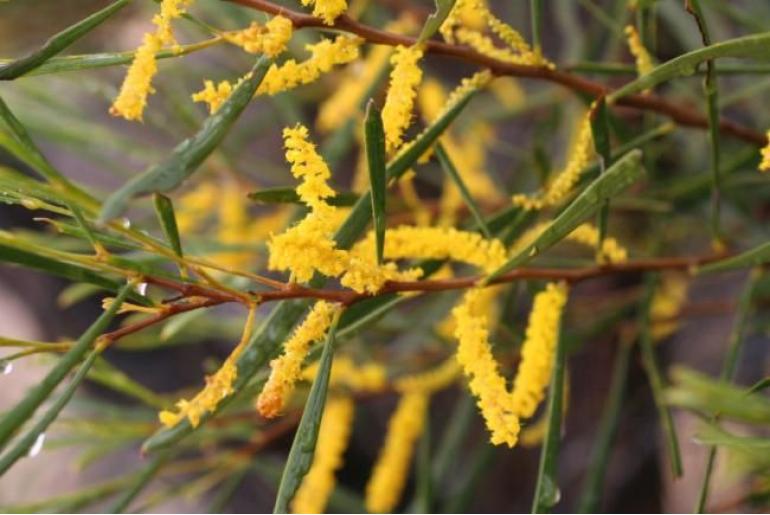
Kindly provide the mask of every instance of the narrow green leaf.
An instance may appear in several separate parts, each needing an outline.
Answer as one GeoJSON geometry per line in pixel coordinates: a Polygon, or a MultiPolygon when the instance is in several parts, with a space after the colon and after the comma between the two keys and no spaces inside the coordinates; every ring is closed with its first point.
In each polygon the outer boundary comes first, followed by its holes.
{"type": "MultiPolygon", "coordinates": [[[[202,418],[202,423],[217,414],[240,392],[246,387],[250,379],[280,351],[282,343],[310,304],[305,299],[279,302],[267,317],[260,330],[256,331],[238,359],[238,374],[233,386],[234,394],[221,401],[214,412],[205,414],[202,418]]],[[[469,102],[475,91],[469,91],[457,100],[453,106],[449,109],[421,134],[401,153],[396,156],[388,166],[388,178],[393,181],[403,175],[436,140],[469,102]]],[[[370,219],[371,211],[371,199],[368,193],[360,197],[335,236],[338,248],[348,249],[364,231],[370,219]]],[[[146,454],[172,445],[194,431],[186,418],[172,428],[165,428],[160,430],[145,441],[142,448],[146,454]]],[[[315,287],[323,285],[323,281],[312,281],[315,287]]],[[[397,303],[397,298],[388,302],[397,303]]]]}
{"type": "Polygon", "coordinates": [[[588,185],[579,196],[552,221],[549,225],[532,243],[516,254],[505,264],[486,278],[486,283],[525,263],[560,241],[599,209],[605,201],[620,193],[636,181],[645,173],[641,163],[641,150],[632,150],[622,157],[601,176],[588,185]]]}
{"type": "Polygon", "coordinates": [[[60,32],[47,40],[43,46],[26,56],[22,58],[0,66],[0,80],[13,80],[35,69],[88,33],[128,4],[129,0],[117,0],[117,1],[60,32]]]}
{"type": "Polygon", "coordinates": [[[491,238],[492,236],[475,201],[451,159],[439,142],[435,147],[435,152],[441,166],[444,171],[457,186],[463,199],[476,222],[476,225],[486,238],[491,238]]]}
{"type": "Polygon", "coordinates": [[[435,12],[429,15],[426,20],[416,44],[422,44],[433,36],[439,29],[448,16],[454,6],[456,0],[435,0],[436,9],[435,12]]]}
{"type": "MultiPolygon", "coordinates": [[[[592,134],[595,150],[599,158],[599,163],[600,175],[604,173],[612,164],[612,157],[610,139],[610,127],[608,110],[606,104],[605,97],[602,97],[597,100],[595,109],[592,114],[591,121],[592,134]]],[[[599,235],[595,252],[599,253],[602,247],[606,234],[608,221],[610,200],[606,199],[599,212],[597,224],[599,235]]]]}
{"type": "Polygon", "coordinates": [[[747,268],[762,265],[770,261],[770,241],[737,255],[702,266],[697,269],[697,274],[703,274],[719,272],[724,272],[747,268]]]}
{"type": "Polygon", "coordinates": [[[676,477],[680,477],[683,472],[679,442],[672,415],[665,402],[664,393],[665,384],[664,377],[659,365],[653,344],[651,328],[651,316],[650,311],[655,290],[658,282],[655,274],[650,274],[647,278],[644,296],[640,305],[640,312],[638,324],[640,328],[639,346],[643,365],[645,369],[659,416],[660,422],[666,443],[666,447],[669,458],[672,474],[676,477]]]}
{"type": "Polygon", "coordinates": [[[698,432],[694,437],[695,441],[704,445],[729,447],[755,453],[765,453],[770,452],[770,438],[739,436],[724,430],[715,425],[711,424],[704,429],[698,432]]]}
{"type": "Polygon", "coordinates": [[[543,0],[530,0],[530,18],[532,41],[532,47],[538,53],[542,51],[541,37],[544,8],[543,0]]]}
{"type": "Polygon", "coordinates": [[[558,469],[558,458],[560,446],[564,397],[564,386],[566,361],[565,342],[563,338],[559,336],[557,344],[553,374],[549,391],[549,400],[547,410],[547,428],[541,452],[532,510],[532,513],[549,513],[554,506],[560,501],[561,495],[559,489],[557,477],[558,469]]]}
{"type": "Polygon", "coordinates": [[[103,222],[113,219],[125,211],[128,201],[134,197],[152,193],[164,193],[174,189],[197,170],[206,158],[216,149],[232,126],[249,103],[265,75],[272,60],[263,56],[258,59],[247,79],[243,80],[217,111],[208,117],[197,134],[179,144],[168,158],[132,179],[108,197],[102,208],[100,219],[103,222]]]}
{"type": "Polygon", "coordinates": [[[675,78],[694,74],[698,65],[705,61],[727,57],[740,58],[764,58],[770,50],[770,32],[727,40],[683,54],[658,66],[648,73],[629,83],[610,94],[607,99],[609,103],[613,103],[624,97],[642,92],[664,82],[675,78]]]}
{"type": "MultiPolygon", "coordinates": [[[[26,73],[26,77],[94,69],[130,64],[135,57],[136,51],[128,51],[126,52],[117,52],[74,55],[52,57],[36,68],[26,73]]],[[[220,43],[223,39],[215,37],[203,41],[162,50],[156,53],[156,59],[166,59],[184,56],[220,43]]],[[[0,66],[9,64],[13,61],[6,61],[0,60],[0,66]]]]}
{"type": "Polygon", "coordinates": [[[418,444],[417,453],[415,463],[415,480],[416,486],[412,504],[416,509],[416,513],[432,513],[432,509],[434,488],[431,464],[431,437],[430,416],[426,413],[425,426],[418,444]]]}
{"type": "Polygon", "coordinates": [[[128,284],[123,287],[109,307],[83,334],[67,353],[62,356],[57,363],[40,383],[28,390],[24,398],[15,406],[5,414],[0,422],[0,449],[2,449],[18,428],[28,420],[66,376],[87,353],[98,336],[103,333],[132,288],[132,284],[128,284]]]}
{"type": "Polygon", "coordinates": [[[286,462],[277,494],[273,513],[289,513],[289,505],[311,465],[315,451],[317,439],[326,401],[328,385],[332,365],[335,342],[335,334],[339,316],[337,316],[329,329],[323,352],[320,360],[318,372],[312,386],[286,462]]]}
{"type": "Polygon", "coordinates": [[[93,366],[88,373],[88,379],[104,386],[116,392],[138,400],[153,408],[160,409],[164,409],[169,407],[169,403],[149,389],[133,380],[123,372],[102,358],[96,360],[93,366]]]}
{"type": "Polygon", "coordinates": [[[721,417],[756,424],[765,424],[770,423],[770,399],[758,393],[747,393],[746,389],[714,379],[700,373],[680,367],[674,367],[671,372],[673,385],[665,393],[665,401],[671,405],[677,406],[705,414],[719,413],[721,417]]]}
{"type": "Polygon", "coordinates": [[[53,404],[48,408],[40,419],[23,435],[15,443],[0,459],[0,477],[4,474],[17,460],[26,455],[39,439],[45,437],[45,431],[56,418],[72,397],[100,353],[101,349],[93,349],[82,364],[73,378],[53,404]]]}
{"type": "Polygon", "coordinates": [[[380,112],[371,99],[367,106],[365,122],[365,144],[371,192],[371,202],[376,240],[376,252],[378,264],[382,264],[383,259],[386,224],[386,202],[387,190],[385,140],[384,130],[380,112]]]}
{"type": "Polygon", "coordinates": [[[154,205],[163,233],[177,256],[183,257],[183,251],[175,214],[173,204],[170,198],[157,192],[154,196],[154,205]]]}
{"type": "Polygon", "coordinates": [[[433,461],[433,486],[443,490],[451,478],[455,468],[459,463],[459,458],[457,450],[462,448],[471,428],[476,415],[476,409],[474,399],[465,392],[456,403],[455,407],[448,419],[448,423],[444,425],[444,431],[433,461]]]}
{"type": "MultiPolygon", "coordinates": [[[[294,188],[286,187],[278,187],[276,188],[268,188],[247,194],[250,200],[260,204],[303,204],[294,188]]],[[[334,196],[326,199],[327,203],[334,206],[343,207],[351,206],[357,202],[359,195],[352,192],[340,192],[334,196]]]]}
{"type": "Polygon", "coordinates": [[[596,435],[596,440],[592,451],[584,485],[577,509],[579,513],[598,513],[600,509],[601,496],[612,447],[618,428],[627,386],[628,373],[632,351],[632,346],[626,342],[620,342],[613,366],[613,374],[601,420],[596,435]]]}
{"type": "Polygon", "coordinates": [[[770,377],[767,377],[760,380],[753,385],[748,391],[749,394],[759,392],[768,388],[770,388],[770,377]]]}

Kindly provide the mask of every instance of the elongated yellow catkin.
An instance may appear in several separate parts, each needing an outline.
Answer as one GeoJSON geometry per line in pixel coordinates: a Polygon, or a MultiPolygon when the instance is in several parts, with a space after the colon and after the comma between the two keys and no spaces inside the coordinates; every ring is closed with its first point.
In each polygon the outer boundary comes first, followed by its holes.
{"type": "MultiPolygon", "coordinates": [[[[332,367],[329,382],[329,388],[342,387],[347,390],[358,393],[377,392],[381,391],[387,386],[387,370],[381,363],[369,362],[358,365],[349,355],[335,356],[332,367]]],[[[303,379],[310,381],[314,380],[318,370],[319,365],[317,361],[305,368],[302,373],[303,379]]]]}
{"type": "Polygon", "coordinates": [[[421,392],[404,394],[401,398],[397,407],[389,422],[385,441],[366,487],[365,505],[368,512],[373,513],[383,513],[392,512],[398,503],[409,474],[409,469],[414,451],[415,444],[423,430],[428,407],[428,396],[421,392]]]}
{"type": "Polygon", "coordinates": [[[391,154],[402,145],[404,132],[410,125],[414,103],[417,93],[417,89],[422,79],[422,71],[418,64],[423,56],[423,49],[419,46],[404,47],[398,45],[391,60],[393,67],[390,76],[390,83],[382,113],[382,118],[386,142],[386,151],[391,154]]]}
{"type": "Polygon", "coordinates": [[[522,418],[531,418],[544,396],[552,374],[556,349],[558,342],[561,315],[567,298],[567,288],[565,283],[549,283],[544,290],[536,295],[531,312],[521,353],[521,361],[515,379],[511,396],[515,411],[522,418]]]}
{"type": "Polygon", "coordinates": [[[650,307],[651,333],[654,340],[659,341],[668,337],[675,333],[679,326],[677,317],[687,299],[689,280],[686,274],[673,272],[663,274],[655,290],[650,307]]]}
{"type": "Polygon", "coordinates": [[[637,70],[639,75],[644,75],[650,72],[654,67],[652,58],[642,41],[635,27],[631,25],[627,25],[624,30],[627,38],[627,43],[630,51],[636,61],[637,70]]]}
{"type": "Polygon", "coordinates": [[[271,374],[257,400],[257,410],[263,417],[270,418],[278,416],[283,409],[285,403],[301,375],[302,364],[312,344],[321,340],[332,323],[337,309],[333,304],[323,301],[318,301],[303,322],[297,327],[289,340],[284,343],[284,350],[281,356],[271,361],[271,374]]]}
{"type": "Polygon", "coordinates": [[[354,404],[351,398],[347,396],[333,396],[326,402],[319,431],[312,464],[295,495],[291,505],[293,513],[323,513],[336,483],[335,473],[343,466],[343,456],[347,447],[352,428],[354,412],[354,404]]]}
{"type": "Polygon", "coordinates": [[[224,398],[233,393],[233,386],[238,374],[237,361],[248,341],[253,329],[256,307],[252,306],[249,311],[240,342],[228,357],[217,372],[210,376],[206,376],[206,384],[203,390],[189,401],[182,399],[176,405],[178,411],[165,410],[159,413],[159,419],[164,426],[173,427],[182,419],[186,417],[193,427],[197,427],[202,417],[206,414],[213,411],[224,398]]]}
{"type": "Polygon", "coordinates": [[[110,114],[129,120],[141,121],[147,102],[148,96],[153,93],[152,80],[157,72],[156,54],[166,45],[176,44],[171,27],[172,21],[182,15],[187,7],[191,4],[193,0],[163,0],[160,5],[160,11],[152,18],[157,30],[153,33],[146,33],[143,38],[143,43],[136,51],[134,58],[130,66],[118,95],[110,108],[110,114]]]}

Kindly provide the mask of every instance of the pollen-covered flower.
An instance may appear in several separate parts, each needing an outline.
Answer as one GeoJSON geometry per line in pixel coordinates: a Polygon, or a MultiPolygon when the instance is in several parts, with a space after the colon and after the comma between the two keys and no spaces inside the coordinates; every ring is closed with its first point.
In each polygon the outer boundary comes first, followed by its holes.
{"type": "Polygon", "coordinates": [[[287,44],[292,37],[293,27],[291,20],[278,14],[264,25],[254,22],[247,28],[239,31],[228,32],[223,35],[226,40],[231,43],[241,47],[247,52],[252,54],[263,53],[268,56],[273,57],[285,51],[287,44]]]}
{"type": "Polygon", "coordinates": [[[454,308],[452,313],[456,323],[454,334],[458,341],[457,358],[469,382],[469,387],[476,400],[487,427],[491,434],[491,441],[494,445],[507,444],[510,448],[516,444],[520,427],[519,419],[512,398],[507,389],[505,377],[500,373],[498,365],[492,354],[489,342],[488,320],[484,309],[484,296],[490,294],[483,289],[473,289],[466,292],[460,304],[454,308]]]}
{"type": "Polygon", "coordinates": [[[770,129],[767,134],[768,143],[762,148],[761,153],[762,160],[759,166],[759,170],[765,172],[770,171],[770,129]]]}
{"type": "Polygon", "coordinates": [[[536,295],[530,315],[521,352],[521,361],[514,382],[511,398],[517,414],[522,418],[530,418],[543,398],[550,382],[554,364],[554,358],[559,337],[561,315],[567,299],[567,286],[563,283],[549,283],[544,290],[536,295]]]}
{"type": "Polygon", "coordinates": [[[314,6],[313,15],[322,19],[326,25],[334,25],[334,20],[347,10],[347,0],[302,0],[302,5],[308,6],[312,4],[314,6]]]}
{"type": "Polygon", "coordinates": [[[205,103],[208,105],[210,113],[216,112],[219,108],[229,97],[231,95],[234,88],[233,84],[227,81],[222,81],[215,85],[213,81],[209,80],[204,80],[204,89],[191,95],[194,102],[200,102],[205,103]]]}
{"type": "Polygon", "coordinates": [[[321,340],[331,325],[337,309],[333,304],[323,301],[319,301],[314,306],[306,318],[295,330],[289,340],[284,343],[284,350],[281,356],[271,361],[271,374],[257,400],[257,410],[263,417],[270,418],[278,416],[282,410],[285,402],[293,390],[295,383],[301,377],[302,364],[312,344],[321,340]]]}
{"type": "Polygon", "coordinates": [[[410,125],[414,103],[417,93],[417,89],[422,79],[422,71],[418,64],[423,56],[423,49],[419,46],[404,47],[399,45],[391,59],[393,67],[390,76],[390,83],[382,113],[382,117],[386,142],[386,151],[391,154],[402,145],[404,132],[410,125]]]}
{"type": "Polygon", "coordinates": [[[272,95],[295,88],[300,85],[312,83],[319,78],[322,74],[327,73],[336,65],[345,64],[355,60],[359,57],[359,50],[362,40],[357,37],[343,35],[331,40],[325,39],[316,44],[307,45],[306,49],[311,52],[311,56],[306,60],[298,63],[292,58],[281,65],[272,64],[257,91],[257,94],[265,94],[272,95]]]}
{"type": "Polygon", "coordinates": [[[394,413],[389,422],[385,441],[366,487],[365,505],[368,512],[373,513],[383,513],[392,512],[398,503],[408,476],[416,442],[423,430],[428,407],[428,396],[423,393],[407,393],[402,396],[394,413]]]}
{"type": "Polygon", "coordinates": [[[237,361],[246,345],[252,332],[256,309],[255,307],[251,307],[245,324],[240,342],[227,358],[220,368],[212,375],[206,377],[206,386],[192,400],[181,399],[176,405],[179,410],[175,412],[166,410],[159,413],[159,420],[165,427],[172,427],[186,416],[193,428],[197,427],[204,415],[215,410],[219,403],[234,391],[233,386],[238,374],[237,361]]]}
{"type": "Polygon", "coordinates": [[[122,117],[127,120],[142,120],[148,96],[153,93],[152,80],[157,72],[156,54],[166,45],[176,44],[171,27],[172,20],[182,15],[192,0],[162,0],[160,7],[160,12],[153,17],[153,22],[156,26],[155,33],[145,33],[142,45],[137,49],[118,96],[114,101],[110,109],[110,114],[122,117]]]}
{"type": "Polygon", "coordinates": [[[593,139],[591,125],[591,114],[590,109],[583,117],[579,126],[576,138],[569,153],[568,161],[563,170],[546,186],[544,190],[532,196],[521,194],[514,195],[512,199],[513,204],[528,210],[538,210],[551,206],[557,205],[569,195],[579,180],[583,171],[588,165],[594,154],[593,139]]]}
{"type": "Polygon", "coordinates": [[[310,469],[303,479],[301,484],[294,497],[291,505],[293,513],[323,513],[330,496],[334,489],[336,483],[335,472],[343,466],[343,456],[347,447],[352,428],[354,412],[354,404],[351,398],[347,396],[333,396],[328,399],[323,413],[312,464],[310,469]]]}
{"type": "Polygon", "coordinates": [[[637,70],[639,75],[644,75],[650,72],[654,67],[652,58],[642,42],[640,37],[635,27],[631,25],[625,26],[625,32],[629,49],[636,61],[637,70]]]}

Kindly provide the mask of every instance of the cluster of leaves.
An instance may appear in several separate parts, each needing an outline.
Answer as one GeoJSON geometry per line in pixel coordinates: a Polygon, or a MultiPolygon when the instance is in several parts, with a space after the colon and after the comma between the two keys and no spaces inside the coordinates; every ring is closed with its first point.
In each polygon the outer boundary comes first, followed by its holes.
{"type": "MultiPolygon", "coordinates": [[[[770,10],[759,1],[737,7],[720,2],[636,2],[630,12],[625,2],[553,2],[561,14],[549,19],[543,1],[511,8],[511,20],[531,13],[533,47],[548,53],[550,42],[540,37],[546,24],[565,40],[555,72],[536,65],[528,76],[556,84],[535,83],[520,101],[507,104],[491,92],[468,91],[388,163],[377,105],[386,74],[378,73],[354,115],[327,136],[320,150],[341,182],[359,145],[371,188],[340,192],[330,202],[350,208],[334,237],[339,248],[349,248],[373,221],[379,261],[390,224],[398,217],[415,218],[418,212],[394,186],[414,168],[424,210],[436,207],[436,191],[457,188],[462,199],[457,225],[511,245],[539,222],[545,226],[538,236],[512,252],[509,262],[482,282],[505,281],[506,294],[499,310],[498,356],[516,357],[521,341],[521,309],[547,278],[575,280],[628,272],[633,284],[607,283],[600,307],[583,305],[578,291],[569,311],[555,357],[533,510],[547,511],[560,502],[558,467],[564,417],[569,415],[565,385],[570,356],[591,352],[591,342],[601,336],[618,342],[607,398],[578,507],[585,511],[597,511],[635,351],[639,352],[651,387],[672,473],[683,474],[672,405],[704,416],[696,438],[711,454],[697,509],[704,509],[717,447],[733,451],[756,481],[742,502],[764,503],[770,496],[769,439],[728,432],[719,421],[732,420],[759,431],[770,423],[766,378],[749,388],[734,385],[743,343],[763,321],[759,308],[770,287],[761,270],[770,255],[763,224],[768,185],[758,171],[757,137],[725,137],[719,114],[734,114],[761,128],[767,84],[758,80],[770,67],[724,59],[762,57],[770,48],[770,10]],[[731,271],[749,271],[719,379],[660,365],[655,340],[655,295],[669,267],[699,277],[731,271]],[[621,85],[594,98],[591,126],[597,158],[563,206],[537,213],[513,206],[508,196],[545,184],[586,99],[578,95],[568,103],[562,86],[582,75],[621,85]],[[474,130],[477,123],[496,126],[499,134],[488,139],[485,172],[505,195],[498,199],[476,198],[445,146],[449,134],[474,130]],[[634,94],[656,112],[653,90],[679,98],[703,98],[706,132],[686,131],[650,113],[635,118],[620,106],[634,94]],[[597,222],[600,247],[608,232],[627,243],[633,258],[627,267],[597,266],[562,241],[585,221],[597,222]],[[623,20],[631,15],[652,54],[661,39],[673,57],[637,79],[623,45],[623,20]]],[[[101,354],[108,345],[133,353],[171,345],[195,345],[208,338],[236,339],[243,319],[241,311],[211,311],[226,303],[250,305],[271,296],[265,272],[266,243],[239,225],[235,241],[209,211],[186,231],[185,197],[203,183],[232,183],[248,220],[283,213],[283,226],[306,213],[272,147],[281,127],[304,122],[335,86],[335,78],[275,97],[251,99],[271,63],[262,57],[253,65],[225,45],[220,33],[253,18],[253,11],[219,1],[203,2],[182,20],[194,42],[160,52],[164,70],[141,132],[104,118],[119,75],[109,68],[131,63],[133,52],[60,55],[71,46],[96,39],[101,24],[122,14],[128,0],[119,0],[62,31],[26,57],[1,63],[0,117],[0,203],[27,209],[41,227],[0,232],[0,260],[72,281],[58,298],[64,308],[105,291],[114,295],[101,316],[76,341],[38,342],[0,338],[0,346],[20,349],[4,357],[4,364],[36,353],[54,357],[46,378],[0,418],[0,475],[28,453],[37,453],[47,428],[57,420],[61,442],[83,446],[82,467],[140,442],[149,462],[143,468],[63,497],[3,508],[9,511],[75,511],[108,501],[110,510],[147,509],[178,495],[209,496],[212,511],[221,511],[246,475],[254,472],[277,489],[276,511],[284,512],[311,465],[336,346],[359,357],[381,361],[398,377],[450,353],[435,325],[446,315],[450,293],[412,297],[394,292],[355,299],[329,331],[326,341],[308,357],[319,369],[305,398],[277,423],[259,419],[251,402],[267,380],[268,366],[311,302],[295,289],[259,311],[260,323],[237,358],[233,392],[195,427],[187,420],[160,430],[155,415],[182,395],[156,394],[109,363],[101,354]],[[230,77],[251,70],[220,109],[208,117],[191,104],[187,87],[202,67],[215,74],[214,57],[230,77]],[[89,379],[136,401],[118,408],[93,400],[74,418],[60,415],[80,384],[89,379]],[[297,426],[293,445],[285,460],[260,452],[297,426]],[[76,160],[81,177],[56,165],[58,154],[76,160]],[[106,333],[117,313],[129,312],[114,331],[106,333]],[[185,479],[151,488],[158,476],[185,479]],[[105,190],[117,180],[125,184],[109,196],[105,190]]],[[[416,466],[415,508],[462,512],[496,453],[478,440],[468,455],[474,465],[460,478],[450,473],[474,425],[472,398],[460,388],[457,403],[435,450],[426,429],[416,466]]],[[[363,511],[361,495],[339,484],[327,507],[331,511],[363,511]]],[[[426,18],[418,41],[430,41],[454,4],[440,1],[436,12],[426,18]]],[[[370,5],[358,17],[380,28],[392,15],[385,6],[370,5]]],[[[442,263],[420,262],[426,278],[437,271],[442,263]]],[[[680,122],[687,117],[669,109],[656,109],[680,122]]],[[[323,288],[319,277],[308,286],[323,288]]]]}

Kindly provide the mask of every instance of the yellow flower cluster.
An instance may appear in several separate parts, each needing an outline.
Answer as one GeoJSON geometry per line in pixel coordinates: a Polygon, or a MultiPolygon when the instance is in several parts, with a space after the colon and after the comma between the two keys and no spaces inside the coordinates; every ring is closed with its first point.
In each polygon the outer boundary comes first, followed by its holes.
{"type": "Polygon", "coordinates": [[[183,399],[176,404],[179,411],[175,412],[166,410],[159,412],[159,420],[165,427],[174,427],[184,416],[188,419],[193,428],[197,427],[202,417],[207,413],[212,412],[223,399],[234,392],[233,385],[237,377],[237,360],[245,347],[252,332],[255,317],[256,307],[252,306],[249,311],[240,342],[228,357],[217,372],[210,376],[206,376],[206,386],[190,401],[183,399]]]}
{"type": "Polygon", "coordinates": [[[526,334],[521,353],[521,361],[515,378],[511,397],[514,408],[520,418],[530,418],[543,398],[552,375],[555,353],[558,342],[561,315],[567,299],[567,286],[563,283],[549,283],[546,288],[535,296],[534,302],[529,318],[526,334]]]}
{"type": "Polygon", "coordinates": [[[679,325],[676,319],[687,299],[689,281],[686,274],[673,272],[662,275],[660,281],[655,290],[650,306],[651,330],[652,337],[656,342],[672,335],[677,329],[679,325]]]}
{"type": "Polygon", "coordinates": [[[343,464],[343,456],[347,447],[352,428],[354,412],[354,403],[348,396],[333,396],[327,400],[323,414],[311,468],[305,476],[291,503],[292,513],[323,513],[329,498],[334,489],[336,482],[335,473],[343,464]]]}
{"type": "Polygon", "coordinates": [[[761,154],[762,160],[759,166],[759,170],[765,172],[770,170],[770,129],[767,133],[768,142],[765,147],[761,150],[761,154]]]}
{"type": "Polygon", "coordinates": [[[295,330],[289,340],[284,343],[283,355],[271,361],[271,373],[264,387],[257,400],[257,410],[263,417],[270,418],[278,416],[282,410],[285,402],[289,397],[297,380],[301,377],[302,365],[308,351],[313,343],[321,340],[330,326],[337,311],[337,306],[324,301],[319,301],[314,306],[306,318],[295,330]]]}
{"type": "Polygon", "coordinates": [[[153,33],[146,33],[143,38],[143,43],[136,51],[133,59],[118,95],[110,109],[110,114],[122,117],[127,120],[142,120],[148,96],[153,93],[152,80],[157,71],[156,54],[166,45],[176,44],[171,27],[172,20],[181,16],[192,0],[163,0],[160,5],[160,11],[152,18],[157,30],[153,33]]]}
{"type": "Polygon", "coordinates": [[[275,64],[271,65],[262,83],[258,89],[257,94],[273,95],[306,84],[316,81],[321,75],[329,72],[334,66],[351,62],[359,58],[359,48],[363,40],[357,37],[345,35],[341,35],[332,40],[325,39],[317,43],[305,46],[312,55],[306,60],[298,63],[292,58],[279,66],[275,64]]]}
{"type": "Polygon", "coordinates": [[[501,374],[492,352],[488,339],[488,322],[483,304],[484,290],[472,289],[465,294],[461,303],[452,310],[456,325],[454,334],[458,341],[457,358],[469,380],[469,388],[477,400],[477,404],[491,434],[491,441],[494,445],[507,444],[510,448],[516,444],[520,427],[519,418],[514,408],[513,400],[507,389],[506,380],[501,374]]]}
{"type": "Polygon", "coordinates": [[[594,154],[591,124],[591,111],[589,110],[583,117],[578,130],[576,139],[572,146],[567,163],[562,171],[546,186],[545,190],[531,196],[520,194],[514,195],[512,199],[513,204],[527,210],[540,210],[546,207],[557,205],[569,195],[579,180],[582,172],[588,165],[594,154]]]}
{"type": "Polygon", "coordinates": [[[445,40],[450,43],[457,41],[470,46],[479,52],[496,59],[523,65],[553,67],[553,64],[544,59],[539,49],[533,50],[516,30],[492,14],[486,2],[482,0],[458,0],[449,15],[443,23],[440,30],[445,40]],[[486,25],[494,34],[508,45],[509,49],[501,49],[495,46],[492,40],[482,33],[486,25]]]}
{"type": "Polygon", "coordinates": [[[346,0],[302,0],[302,5],[307,6],[314,4],[313,15],[322,19],[326,25],[333,25],[336,18],[338,17],[347,10],[347,4],[346,0]]]}
{"type": "Polygon", "coordinates": [[[395,412],[389,422],[385,441],[366,487],[365,504],[367,511],[371,513],[383,513],[392,512],[399,500],[407,477],[416,441],[423,430],[428,408],[428,396],[423,393],[405,393],[401,398],[395,412]]]}
{"type": "MultiPolygon", "coordinates": [[[[334,358],[329,381],[329,387],[342,387],[354,392],[378,392],[383,390],[387,384],[387,371],[383,365],[372,362],[359,365],[349,356],[343,355],[334,358]]],[[[320,365],[316,362],[303,369],[302,378],[309,381],[314,380],[320,365]]]]}
{"type": "MultiPolygon", "coordinates": [[[[613,263],[621,263],[627,261],[628,257],[628,252],[615,238],[609,237],[605,237],[600,248],[597,256],[597,260],[600,264],[613,263]]],[[[595,226],[589,223],[583,223],[566,236],[565,240],[574,242],[595,249],[598,243],[599,237],[599,231],[595,226]]],[[[511,247],[513,253],[518,252],[530,245],[545,229],[549,224],[547,221],[534,226],[522,235],[511,247]]]]}
{"type": "MultiPolygon", "coordinates": [[[[369,52],[363,60],[352,63],[347,67],[344,78],[337,86],[332,94],[320,107],[316,122],[317,129],[322,132],[329,132],[339,127],[357,114],[364,102],[366,94],[384,70],[393,51],[393,47],[386,45],[375,45],[369,52]]],[[[386,25],[385,31],[397,34],[403,34],[413,29],[416,25],[413,18],[407,14],[386,25]]]]}
{"type": "MultiPolygon", "coordinates": [[[[322,74],[327,73],[336,65],[348,63],[358,58],[359,50],[362,40],[351,36],[339,36],[333,40],[324,39],[318,43],[305,46],[312,55],[306,60],[298,63],[292,58],[279,66],[275,63],[271,65],[257,90],[256,95],[266,94],[273,95],[317,80],[322,74]]],[[[240,82],[249,76],[248,74],[234,84],[227,81],[223,81],[216,85],[212,81],[204,80],[204,89],[191,95],[194,101],[207,103],[212,114],[227,99],[240,82]]]]}
{"type": "Polygon", "coordinates": [[[291,20],[278,14],[264,25],[254,22],[247,28],[242,30],[229,32],[222,34],[225,40],[244,49],[246,52],[254,54],[263,53],[268,56],[273,57],[285,51],[287,44],[291,38],[293,33],[293,25],[291,20]]]}
{"type": "Polygon", "coordinates": [[[644,75],[650,72],[654,67],[652,58],[642,42],[638,33],[634,26],[629,25],[625,27],[625,32],[629,49],[636,61],[637,70],[639,75],[644,75]]]}
{"type": "Polygon", "coordinates": [[[390,60],[393,67],[390,76],[390,83],[382,113],[382,118],[385,134],[387,154],[391,154],[402,145],[404,132],[410,125],[414,101],[417,94],[417,89],[422,79],[422,71],[418,64],[423,56],[423,50],[421,46],[414,46],[408,47],[398,46],[390,60]]]}

